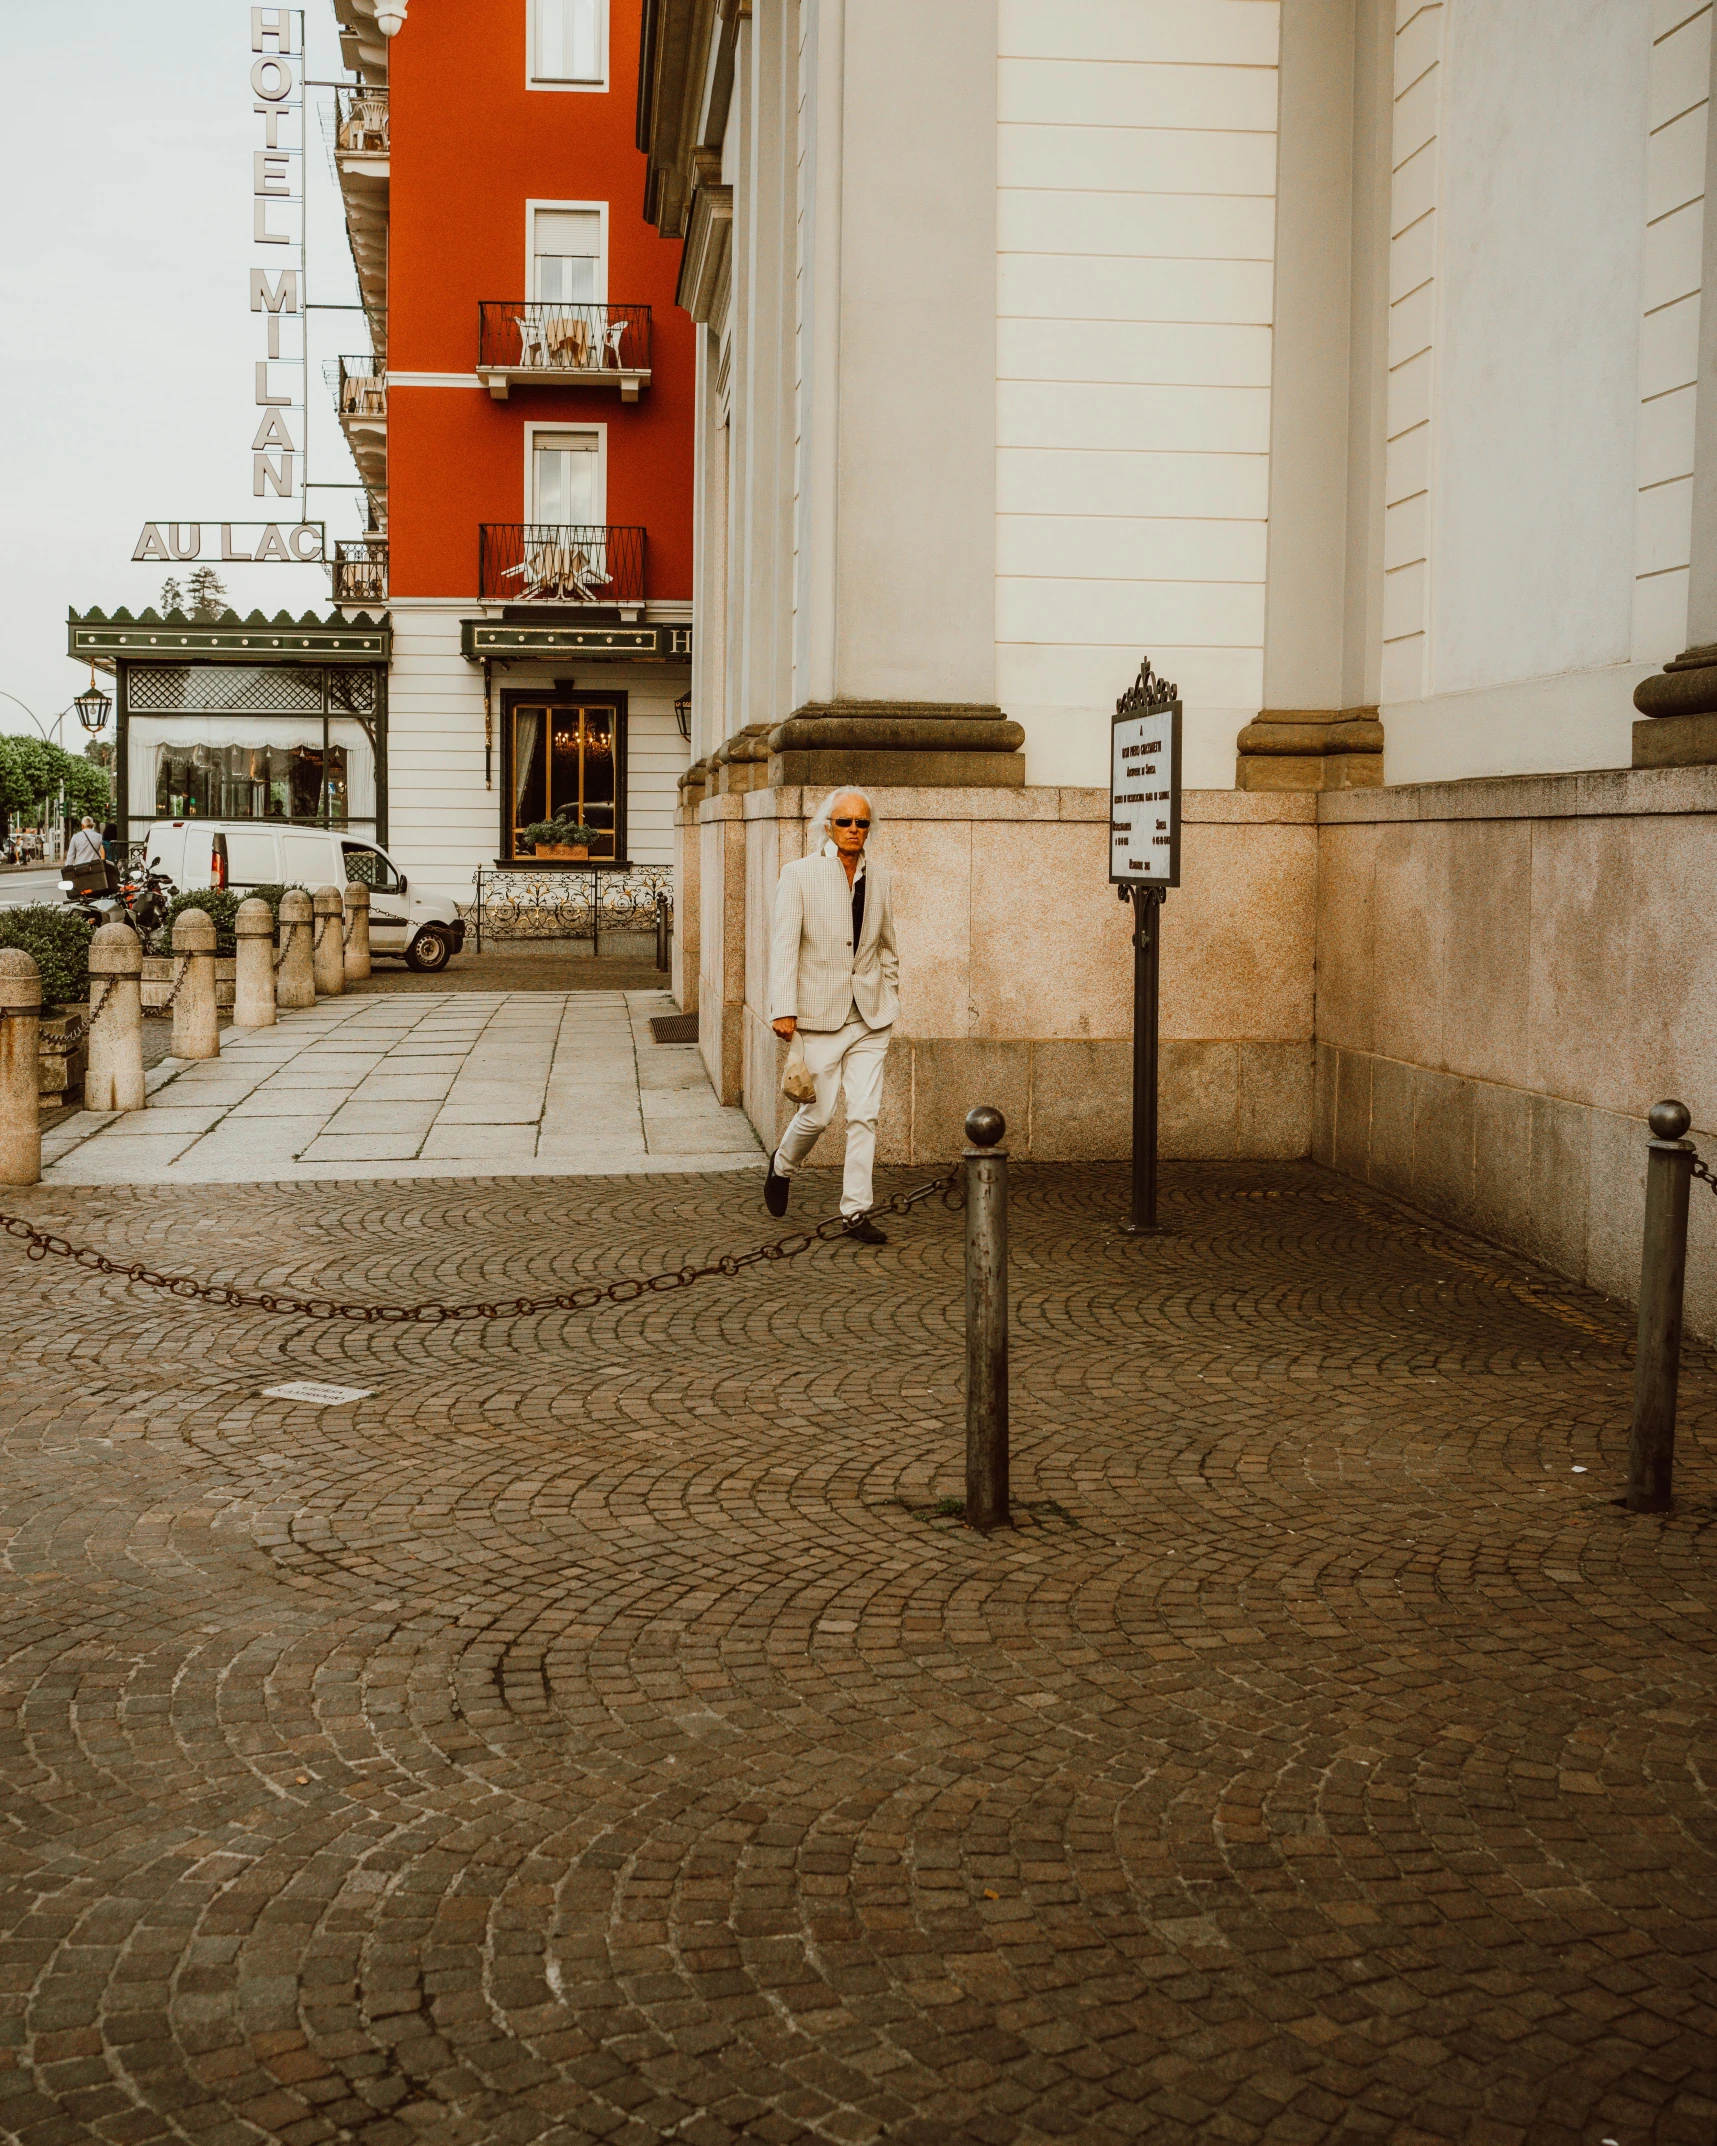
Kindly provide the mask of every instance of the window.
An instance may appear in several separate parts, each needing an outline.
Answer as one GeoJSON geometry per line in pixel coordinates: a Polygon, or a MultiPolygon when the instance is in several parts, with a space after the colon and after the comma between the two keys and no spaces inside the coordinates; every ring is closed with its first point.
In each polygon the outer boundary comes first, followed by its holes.
{"type": "Polygon", "coordinates": [[[531,471],[531,520],[538,525],[601,525],[603,516],[600,439],[597,433],[538,430],[532,434],[531,471]]]}
{"type": "Polygon", "coordinates": [[[590,830],[585,841],[565,846],[586,846],[591,860],[612,862],[621,858],[624,829],[621,807],[623,796],[624,696],[593,702],[520,696],[507,702],[506,722],[510,764],[507,791],[509,822],[503,830],[506,856],[525,861],[537,852],[527,829],[549,822],[590,830]]]}
{"type": "Polygon", "coordinates": [[[528,0],[531,20],[530,80],[539,83],[597,88],[606,86],[608,0],[528,0]]]}
{"type": "Polygon", "coordinates": [[[167,745],[158,750],[155,811],[162,818],[260,819],[345,821],[347,814],[347,750],[342,746],[329,748],[325,785],[323,752],[318,746],[167,745]]]}
{"type": "Polygon", "coordinates": [[[396,892],[400,889],[397,871],[389,859],[376,849],[362,845],[347,843],[342,846],[347,881],[359,883],[379,892],[396,892]]]}
{"type": "Polygon", "coordinates": [[[532,298],[539,302],[577,304],[597,302],[605,296],[602,254],[602,216],[599,209],[561,209],[539,208],[532,210],[532,298]]]}

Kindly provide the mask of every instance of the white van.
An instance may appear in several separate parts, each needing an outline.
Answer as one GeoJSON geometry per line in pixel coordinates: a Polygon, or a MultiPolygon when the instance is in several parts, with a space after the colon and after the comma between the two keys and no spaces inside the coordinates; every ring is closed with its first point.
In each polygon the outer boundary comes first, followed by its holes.
{"type": "Polygon", "coordinates": [[[406,877],[376,844],[329,829],[273,826],[257,821],[220,822],[199,819],[154,823],[147,834],[149,868],[164,875],[177,892],[224,886],[239,894],[254,886],[284,884],[313,890],[358,881],[372,888],[370,915],[372,953],[401,956],[414,971],[439,972],[463,946],[466,926],[450,900],[410,894],[406,877]]]}

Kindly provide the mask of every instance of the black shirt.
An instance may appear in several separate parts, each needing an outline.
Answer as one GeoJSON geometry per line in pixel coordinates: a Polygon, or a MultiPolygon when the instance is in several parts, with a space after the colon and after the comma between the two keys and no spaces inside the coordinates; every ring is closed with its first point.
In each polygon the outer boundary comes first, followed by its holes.
{"type": "Polygon", "coordinates": [[[861,938],[865,904],[865,878],[860,874],[855,876],[852,891],[852,944],[855,957],[861,938]]]}

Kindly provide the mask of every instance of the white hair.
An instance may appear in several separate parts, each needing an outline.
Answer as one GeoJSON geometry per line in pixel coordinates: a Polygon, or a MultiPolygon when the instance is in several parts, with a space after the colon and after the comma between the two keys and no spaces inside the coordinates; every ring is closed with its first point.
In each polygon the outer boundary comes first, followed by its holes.
{"type": "Polygon", "coordinates": [[[846,784],[833,790],[823,799],[809,825],[806,855],[818,855],[829,836],[829,821],[836,803],[843,798],[854,797],[862,800],[870,814],[873,833],[877,822],[876,809],[868,793],[856,785],[846,784]]]}

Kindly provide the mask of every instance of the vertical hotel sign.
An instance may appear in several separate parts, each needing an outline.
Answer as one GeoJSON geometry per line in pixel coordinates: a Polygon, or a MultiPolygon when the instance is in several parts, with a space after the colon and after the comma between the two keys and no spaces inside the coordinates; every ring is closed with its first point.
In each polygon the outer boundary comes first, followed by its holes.
{"type": "Polygon", "coordinates": [[[308,374],[305,323],[305,108],[303,74],[304,16],[302,9],[255,7],[249,8],[251,61],[248,81],[260,139],[251,156],[254,252],[249,271],[249,305],[263,331],[264,349],[254,360],[256,423],[251,449],[253,496],[292,498],[302,493],[308,374]]]}

